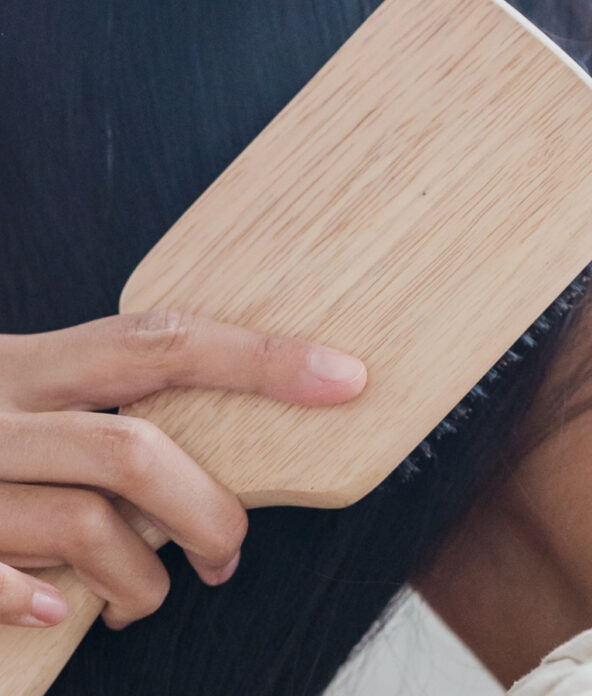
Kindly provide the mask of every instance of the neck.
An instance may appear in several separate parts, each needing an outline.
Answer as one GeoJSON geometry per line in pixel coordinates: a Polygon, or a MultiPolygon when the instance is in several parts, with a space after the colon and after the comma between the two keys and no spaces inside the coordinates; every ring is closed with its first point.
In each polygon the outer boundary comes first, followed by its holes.
{"type": "Polygon", "coordinates": [[[537,442],[505,481],[482,496],[459,528],[453,532],[439,552],[430,570],[416,580],[415,585],[431,605],[506,687],[535,667],[547,653],[579,632],[592,626],[592,518],[590,502],[592,482],[590,453],[592,449],[592,380],[590,376],[589,338],[590,322],[583,321],[578,330],[569,334],[571,350],[561,350],[562,356],[554,365],[552,375],[541,388],[520,435],[537,442]]]}

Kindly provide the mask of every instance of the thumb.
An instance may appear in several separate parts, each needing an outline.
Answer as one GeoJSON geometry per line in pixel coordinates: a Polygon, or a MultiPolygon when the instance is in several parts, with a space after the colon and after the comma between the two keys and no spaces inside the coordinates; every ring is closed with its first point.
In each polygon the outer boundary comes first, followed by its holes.
{"type": "Polygon", "coordinates": [[[55,625],[65,618],[67,611],[67,606],[64,596],[54,587],[0,562],[0,624],[12,625],[26,627],[45,627],[55,625]]]}
{"type": "Polygon", "coordinates": [[[366,384],[366,368],[360,360],[335,350],[299,339],[266,334],[199,315],[167,310],[111,316],[66,329],[39,334],[1,337],[0,350],[11,359],[3,361],[13,394],[11,400],[17,408],[28,411],[69,410],[95,410],[125,405],[152,393],[171,386],[216,388],[232,391],[259,393],[278,400],[312,406],[335,404],[353,399],[366,384]]]}

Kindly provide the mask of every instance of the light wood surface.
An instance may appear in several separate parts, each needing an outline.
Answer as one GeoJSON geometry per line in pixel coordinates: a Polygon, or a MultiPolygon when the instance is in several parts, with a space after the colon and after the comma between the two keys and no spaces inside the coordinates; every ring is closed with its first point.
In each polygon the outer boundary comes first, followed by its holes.
{"type": "MultiPolygon", "coordinates": [[[[388,0],[380,8],[169,231],[132,275],[121,297],[122,313],[157,307],[182,308],[263,331],[297,336],[349,352],[365,360],[370,378],[364,393],[350,404],[312,409],[273,402],[257,396],[192,390],[169,390],[126,408],[124,412],[152,420],[206,468],[236,491],[246,505],[297,504],[327,507],[351,504],[377,485],[423,439],[592,258],[592,94],[589,84],[495,3],[488,0],[388,0]]],[[[0,670],[3,696],[37,696],[46,690],[102,606],[64,568],[41,573],[68,592],[71,614],[61,626],[46,630],[0,629],[0,670]]]]}
{"type": "Polygon", "coordinates": [[[377,485],[424,438],[592,258],[592,93],[568,68],[496,6],[487,2],[399,0],[386,4],[206,192],[139,265],[122,292],[121,312],[175,306],[260,330],[297,336],[348,351],[366,361],[370,381],[361,396],[348,404],[315,409],[273,402],[261,396],[177,389],[147,398],[125,411],[154,421],[200,463],[241,495],[245,505],[294,504],[324,507],[351,504],[377,485]]]}

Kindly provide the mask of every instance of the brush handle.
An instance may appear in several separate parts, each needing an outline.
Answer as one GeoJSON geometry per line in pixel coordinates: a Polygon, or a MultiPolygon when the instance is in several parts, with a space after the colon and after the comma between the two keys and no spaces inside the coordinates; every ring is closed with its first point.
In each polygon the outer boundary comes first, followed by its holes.
{"type": "MultiPolygon", "coordinates": [[[[42,696],[51,685],[105,605],[104,601],[96,596],[80,582],[71,567],[64,566],[32,571],[31,574],[59,588],[65,594],[68,604],[68,615],[64,621],[52,628],[25,628],[10,626],[0,626],[0,693],[4,696],[42,696]]],[[[169,540],[166,536],[145,519],[135,507],[126,501],[120,499],[114,503],[120,512],[152,548],[157,549],[169,540]]]]}

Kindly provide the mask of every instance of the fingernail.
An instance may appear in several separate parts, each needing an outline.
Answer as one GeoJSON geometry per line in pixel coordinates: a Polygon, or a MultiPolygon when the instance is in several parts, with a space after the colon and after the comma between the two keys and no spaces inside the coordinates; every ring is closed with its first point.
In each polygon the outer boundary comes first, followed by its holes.
{"type": "Polygon", "coordinates": [[[34,592],[31,605],[31,614],[33,619],[37,621],[42,625],[52,625],[60,622],[65,616],[67,612],[67,606],[64,600],[57,596],[48,594],[39,590],[34,592]]]}
{"type": "Polygon", "coordinates": [[[324,381],[343,382],[352,382],[359,378],[365,371],[365,366],[361,361],[352,356],[325,348],[314,349],[310,352],[308,360],[311,373],[319,379],[324,381]]]}

